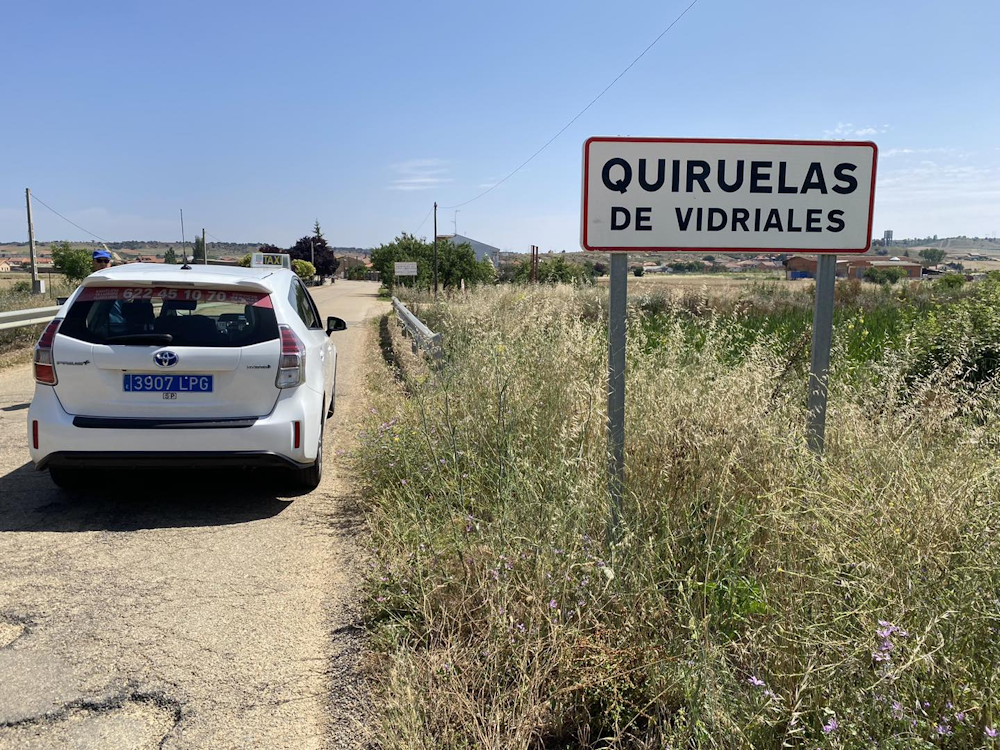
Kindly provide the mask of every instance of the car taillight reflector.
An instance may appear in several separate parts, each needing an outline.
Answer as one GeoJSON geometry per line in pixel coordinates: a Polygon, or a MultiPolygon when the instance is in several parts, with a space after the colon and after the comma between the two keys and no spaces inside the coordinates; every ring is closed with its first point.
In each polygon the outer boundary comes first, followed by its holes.
{"type": "Polygon", "coordinates": [[[57,385],[57,379],[52,352],[52,347],[56,333],[63,320],[56,318],[48,324],[40,337],[34,352],[34,375],[37,383],[48,385],[57,385]]]}
{"type": "Polygon", "coordinates": [[[294,421],[294,443],[293,448],[297,450],[300,448],[301,442],[301,423],[298,421],[294,421]]]}
{"type": "Polygon", "coordinates": [[[37,420],[32,420],[32,443],[35,450],[39,449],[39,424],[37,420]]]}
{"type": "Polygon", "coordinates": [[[281,352],[275,383],[278,388],[289,388],[297,386],[303,381],[305,365],[305,347],[289,325],[280,324],[281,352]]]}

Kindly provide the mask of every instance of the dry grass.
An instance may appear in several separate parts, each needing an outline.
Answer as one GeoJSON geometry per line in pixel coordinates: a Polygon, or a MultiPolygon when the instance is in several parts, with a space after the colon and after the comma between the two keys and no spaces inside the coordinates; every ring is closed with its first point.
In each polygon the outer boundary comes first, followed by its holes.
{"type": "Polygon", "coordinates": [[[759,339],[735,362],[729,354],[735,331],[716,318],[705,318],[698,348],[680,325],[652,328],[633,310],[628,351],[627,470],[624,543],[607,547],[603,298],[600,290],[504,288],[477,292],[420,313],[446,337],[450,361],[441,370],[401,386],[381,372],[371,379],[372,414],[356,458],[366,486],[377,559],[370,578],[370,624],[383,657],[383,735],[388,748],[558,748],[979,747],[1000,720],[996,694],[1000,572],[997,389],[991,381],[970,389],[942,371],[917,384],[909,379],[906,347],[870,365],[876,377],[833,380],[826,458],[818,465],[803,447],[805,384],[789,376],[783,350],[759,339]]]}
{"type": "MultiPolygon", "coordinates": [[[[771,287],[793,293],[808,289],[814,286],[814,281],[806,279],[786,280],[782,276],[765,274],[647,274],[641,277],[629,277],[629,288],[634,293],[669,293],[678,294],[703,290],[711,297],[727,296],[732,297],[755,287],[771,287]]],[[[610,278],[606,276],[595,279],[600,287],[607,287],[610,278]]]]}

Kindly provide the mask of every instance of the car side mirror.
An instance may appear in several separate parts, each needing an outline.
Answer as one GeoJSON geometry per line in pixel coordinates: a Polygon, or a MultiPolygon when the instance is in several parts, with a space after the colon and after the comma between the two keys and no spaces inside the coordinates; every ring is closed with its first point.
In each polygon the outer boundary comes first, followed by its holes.
{"type": "Polygon", "coordinates": [[[347,326],[346,322],[342,319],[334,316],[329,316],[327,319],[326,332],[329,336],[332,332],[346,330],[347,326]]]}

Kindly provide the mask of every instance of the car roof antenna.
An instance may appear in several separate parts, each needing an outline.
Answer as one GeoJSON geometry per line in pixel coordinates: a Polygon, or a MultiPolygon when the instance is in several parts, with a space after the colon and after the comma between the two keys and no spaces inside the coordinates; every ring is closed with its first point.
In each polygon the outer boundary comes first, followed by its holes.
{"type": "Polygon", "coordinates": [[[191,270],[186,251],[186,244],[183,219],[183,210],[181,207],[180,212],[180,218],[182,234],[182,249],[184,262],[180,270],[191,270]]]}

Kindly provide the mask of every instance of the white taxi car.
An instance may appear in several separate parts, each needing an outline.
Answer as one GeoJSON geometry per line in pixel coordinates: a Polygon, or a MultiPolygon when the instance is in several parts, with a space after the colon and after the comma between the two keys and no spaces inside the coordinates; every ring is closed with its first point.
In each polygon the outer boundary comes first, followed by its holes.
{"type": "Polygon", "coordinates": [[[245,467],[268,466],[287,467],[299,487],[316,488],[322,475],[324,423],[334,409],[337,353],[329,334],[347,328],[343,320],[331,316],[324,325],[307,289],[287,266],[288,256],[257,255],[251,268],[193,265],[132,264],[100,271],[86,278],[41,335],[34,355],[35,393],[28,414],[28,445],[37,470],[47,469],[57,486],[75,486],[95,469],[109,467],[245,467]]]}

